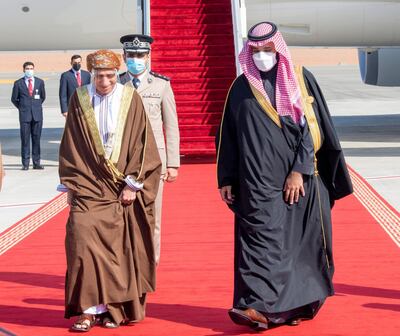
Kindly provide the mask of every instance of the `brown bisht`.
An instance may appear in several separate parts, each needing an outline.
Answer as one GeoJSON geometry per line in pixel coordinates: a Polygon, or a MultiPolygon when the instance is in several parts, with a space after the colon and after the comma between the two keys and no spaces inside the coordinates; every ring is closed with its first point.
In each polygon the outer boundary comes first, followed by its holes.
{"type": "Polygon", "coordinates": [[[154,202],[160,177],[161,163],[152,131],[148,122],[140,96],[131,88],[125,86],[120,108],[113,152],[109,160],[105,158],[104,151],[87,88],[82,86],[71,98],[66,124],[60,147],[59,172],[61,182],[73,193],[66,231],[65,243],[67,262],[67,269],[65,291],[65,318],[78,315],[90,307],[105,303],[114,320],[118,323],[125,319],[140,320],[144,318],[145,295],[155,289],[155,264],[153,242],[154,218],[154,202]],[[130,175],[144,184],[143,190],[137,193],[137,197],[131,206],[123,206],[118,198],[125,185],[122,177],[130,175]]]}

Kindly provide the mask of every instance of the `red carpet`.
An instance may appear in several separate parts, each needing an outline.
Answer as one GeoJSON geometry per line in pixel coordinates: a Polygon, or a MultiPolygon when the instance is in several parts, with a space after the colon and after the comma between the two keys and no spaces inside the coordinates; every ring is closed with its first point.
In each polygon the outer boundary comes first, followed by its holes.
{"type": "Polygon", "coordinates": [[[186,155],[210,154],[215,152],[214,139],[215,132],[221,118],[223,107],[228,89],[236,75],[231,8],[231,0],[151,0],[151,34],[155,39],[152,49],[152,67],[155,71],[170,77],[173,90],[175,94],[181,139],[181,154],[186,155]]]}
{"type": "MultiPolygon", "coordinates": [[[[148,318],[143,322],[131,327],[122,327],[116,330],[106,330],[96,326],[89,335],[187,336],[226,335],[246,335],[247,329],[231,324],[226,311],[231,306],[232,286],[233,229],[232,216],[220,200],[215,185],[215,166],[211,164],[183,165],[179,180],[176,184],[168,185],[165,194],[161,265],[158,271],[158,290],[149,297],[148,318]]],[[[315,320],[303,323],[298,327],[283,327],[265,332],[265,335],[349,336],[364,335],[398,336],[400,328],[400,251],[393,241],[355,196],[351,196],[337,203],[334,213],[334,236],[336,268],[335,282],[337,295],[328,300],[315,320]]],[[[17,335],[49,336],[68,335],[67,329],[73,321],[63,320],[63,287],[65,267],[63,240],[67,210],[63,210],[27,237],[0,256],[0,336],[1,328],[17,335]]]]}

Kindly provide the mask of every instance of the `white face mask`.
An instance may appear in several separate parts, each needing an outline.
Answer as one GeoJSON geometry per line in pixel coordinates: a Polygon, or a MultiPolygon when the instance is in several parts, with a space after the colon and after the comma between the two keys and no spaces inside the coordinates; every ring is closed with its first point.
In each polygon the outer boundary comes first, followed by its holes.
{"type": "Polygon", "coordinates": [[[276,53],[272,52],[267,52],[262,51],[252,54],[253,60],[257,68],[261,71],[266,72],[270,70],[274,67],[277,62],[276,55],[276,53]]]}

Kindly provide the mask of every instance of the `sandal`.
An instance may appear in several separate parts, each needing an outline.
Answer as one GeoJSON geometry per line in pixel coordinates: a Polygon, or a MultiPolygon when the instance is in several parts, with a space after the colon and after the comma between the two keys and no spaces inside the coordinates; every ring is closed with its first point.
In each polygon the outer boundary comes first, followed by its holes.
{"type": "Polygon", "coordinates": [[[93,326],[95,325],[96,321],[96,316],[91,314],[81,314],[77,320],[72,326],[71,329],[72,331],[81,332],[86,332],[90,331],[93,326]]]}
{"type": "Polygon", "coordinates": [[[115,322],[109,313],[107,312],[108,313],[101,314],[101,322],[103,327],[106,328],[110,329],[114,329],[119,327],[119,324],[115,322]]]}

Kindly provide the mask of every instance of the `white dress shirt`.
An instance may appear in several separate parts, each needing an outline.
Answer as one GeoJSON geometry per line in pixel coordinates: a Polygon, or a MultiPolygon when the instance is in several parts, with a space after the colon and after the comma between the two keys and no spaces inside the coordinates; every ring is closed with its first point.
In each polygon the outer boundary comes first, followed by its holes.
{"type": "Polygon", "coordinates": [[[94,111],[96,121],[100,134],[104,146],[106,144],[108,139],[111,134],[115,134],[121,103],[122,95],[124,85],[117,83],[114,88],[112,92],[106,95],[102,96],[97,93],[94,86],[91,84],[87,85],[90,97],[94,111]]]}
{"type": "Polygon", "coordinates": [[[34,76],[29,78],[25,76],[24,79],[25,77],[25,83],[28,89],[29,87],[29,79],[33,80],[32,81],[32,88],[33,90],[35,81],[34,76]]]}

